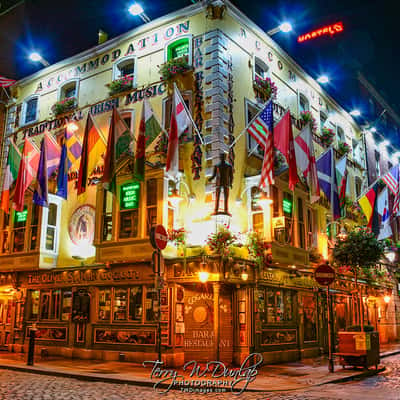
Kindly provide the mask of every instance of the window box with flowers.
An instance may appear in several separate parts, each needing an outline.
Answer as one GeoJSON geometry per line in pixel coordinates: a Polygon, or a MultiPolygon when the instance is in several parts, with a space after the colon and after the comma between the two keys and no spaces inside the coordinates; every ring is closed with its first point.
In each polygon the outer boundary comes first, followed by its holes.
{"type": "Polygon", "coordinates": [[[265,241],[259,232],[252,231],[248,234],[246,246],[248,250],[250,257],[255,261],[261,271],[265,266],[268,266],[272,261],[272,256],[270,251],[271,247],[271,244],[265,241]]]}
{"type": "Polygon", "coordinates": [[[346,142],[340,141],[338,144],[337,150],[339,155],[342,156],[347,155],[350,151],[351,150],[349,145],[346,142]]]}
{"type": "Polygon", "coordinates": [[[117,79],[106,85],[109,89],[109,96],[112,96],[116,94],[125,92],[129,91],[133,89],[133,80],[134,80],[133,76],[124,76],[124,77],[117,79]]]}
{"type": "Polygon", "coordinates": [[[233,246],[238,246],[238,240],[237,236],[230,231],[228,227],[221,226],[217,231],[217,232],[209,235],[207,241],[207,245],[212,254],[215,254],[221,257],[222,262],[233,261],[234,252],[233,250],[233,246]]]}
{"type": "Polygon", "coordinates": [[[303,122],[305,127],[305,125],[310,122],[312,133],[315,134],[317,130],[317,126],[316,121],[311,112],[309,111],[302,111],[300,114],[300,118],[303,122]]]}
{"type": "Polygon", "coordinates": [[[328,147],[332,145],[334,138],[335,134],[333,130],[329,128],[324,127],[321,131],[320,139],[323,146],[328,147]]]}
{"type": "Polygon", "coordinates": [[[73,110],[77,107],[77,99],[74,97],[69,97],[55,103],[52,107],[51,109],[52,113],[56,116],[64,114],[73,110]]]}
{"type": "Polygon", "coordinates": [[[274,82],[269,78],[262,78],[258,76],[256,76],[253,82],[253,88],[255,92],[256,97],[264,102],[267,102],[270,98],[275,99],[277,94],[277,88],[274,82]]]}
{"type": "Polygon", "coordinates": [[[188,60],[188,56],[173,58],[164,63],[159,66],[159,72],[161,81],[170,82],[176,78],[177,78],[192,70],[192,66],[189,65],[188,60]]]}

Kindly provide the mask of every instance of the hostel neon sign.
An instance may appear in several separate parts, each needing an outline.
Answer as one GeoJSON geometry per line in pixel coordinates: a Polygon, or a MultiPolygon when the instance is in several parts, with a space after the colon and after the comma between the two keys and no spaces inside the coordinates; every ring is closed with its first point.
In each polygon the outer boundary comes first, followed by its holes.
{"type": "Polygon", "coordinates": [[[341,22],[337,22],[337,23],[323,27],[308,33],[299,36],[297,40],[300,43],[322,36],[328,35],[332,36],[343,31],[344,30],[343,23],[341,22]]]}

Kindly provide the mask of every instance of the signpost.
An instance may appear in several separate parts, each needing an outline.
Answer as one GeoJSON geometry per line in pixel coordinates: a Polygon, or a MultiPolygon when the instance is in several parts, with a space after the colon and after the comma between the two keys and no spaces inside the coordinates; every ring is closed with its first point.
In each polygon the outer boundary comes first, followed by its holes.
{"type": "Polygon", "coordinates": [[[160,361],[162,361],[161,356],[161,294],[161,289],[160,285],[161,281],[161,250],[165,250],[168,240],[168,235],[163,225],[156,225],[151,227],[150,234],[150,242],[154,249],[152,257],[153,270],[155,274],[155,288],[157,289],[158,297],[158,328],[157,337],[158,359],[160,361]]]}
{"type": "Polygon", "coordinates": [[[319,284],[323,286],[327,286],[327,302],[328,324],[328,345],[329,371],[334,373],[333,348],[333,337],[332,324],[331,305],[330,296],[329,285],[333,283],[335,279],[335,270],[327,263],[321,264],[316,268],[314,275],[315,279],[319,284]]]}

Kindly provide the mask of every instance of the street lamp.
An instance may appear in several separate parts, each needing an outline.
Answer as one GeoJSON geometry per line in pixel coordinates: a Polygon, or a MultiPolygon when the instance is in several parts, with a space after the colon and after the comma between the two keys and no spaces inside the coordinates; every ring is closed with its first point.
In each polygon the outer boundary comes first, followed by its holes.
{"type": "Polygon", "coordinates": [[[29,59],[34,62],[39,62],[45,67],[49,66],[50,65],[48,61],[43,58],[38,52],[33,52],[29,54],[29,59]]]}
{"type": "Polygon", "coordinates": [[[317,80],[319,83],[324,84],[329,83],[329,77],[326,75],[321,75],[317,80]]]}
{"type": "Polygon", "coordinates": [[[139,16],[145,23],[150,22],[150,18],[146,15],[141,5],[135,2],[130,6],[128,10],[131,15],[135,16],[139,16]]]}
{"type": "Polygon", "coordinates": [[[293,30],[293,28],[291,24],[288,22],[286,21],[282,23],[279,26],[272,29],[267,32],[268,35],[271,36],[279,32],[282,32],[287,33],[293,30]]]}

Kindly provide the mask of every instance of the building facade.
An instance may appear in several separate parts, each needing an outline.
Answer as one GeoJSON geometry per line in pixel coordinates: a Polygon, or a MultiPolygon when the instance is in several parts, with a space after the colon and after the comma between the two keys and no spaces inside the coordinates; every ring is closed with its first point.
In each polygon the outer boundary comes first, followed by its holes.
{"type": "MultiPolygon", "coordinates": [[[[76,196],[79,158],[71,143],[69,149],[70,163],[67,201],[55,195],[55,179],[50,179],[50,203],[48,208],[37,207],[32,201],[32,187],[26,195],[24,211],[0,214],[0,344],[14,351],[26,350],[30,330],[34,323],[38,326],[38,351],[44,347],[50,354],[99,359],[124,359],[137,362],[157,357],[159,339],[163,356],[170,365],[180,365],[186,360],[204,361],[216,358],[228,362],[240,363],[251,351],[262,352],[266,362],[276,362],[316,356],[327,349],[326,290],[313,280],[314,265],[327,258],[337,233],[360,223],[362,218],[351,205],[360,194],[366,178],[365,148],[362,131],[352,118],[267,35],[229,2],[216,1],[194,5],[154,21],[21,80],[13,88],[14,103],[8,107],[6,134],[20,146],[26,137],[38,146],[46,130],[60,144],[66,127],[77,147],[81,143],[89,112],[102,138],[105,149],[112,110],[115,106],[132,133],[138,131],[143,101],[147,99],[164,127],[169,128],[173,83],[179,88],[202,137],[190,126],[179,144],[180,175],[177,181],[170,180],[165,171],[165,133],[147,140],[145,179],[139,182],[133,174],[134,152],[121,158],[115,171],[117,188],[115,196],[104,189],[101,180],[105,159],[101,156],[89,175],[85,195],[76,196]],[[324,128],[333,132],[332,144],[337,150],[341,142],[349,143],[348,164],[348,213],[341,223],[333,222],[328,202],[322,198],[317,204],[310,204],[307,184],[300,182],[293,192],[288,189],[287,165],[280,159],[275,160],[276,183],[267,194],[273,201],[261,207],[258,186],[263,157],[254,140],[243,131],[266,101],[257,81],[268,77],[278,86],[273,115],[276,122],[289,108],[295,137],[303,127],[302,112],[310,110],[315,120],[316,157],[330,146],[321,138],[324,128]],[[229,215],[213,215],[216,193],[215,183],[209,180],[222,152],[233,169],[233,185],[229,195],[229,215]],[[176,234],[184,232],[184,240],[172,239],[163,253],[161,280],[153,271],[153,250],[149,241],[150,228],[160,223],[176,234]],[[271,245],[272,261],[259,266],[245,246],[247,232],[256,232],[271,245]],[[219,231],[225,225],[239,243],[219,254],[207,246],[209,235],[219,231]],[[160,80],[159,66],[185,56],[190,68],[168,80],[160,80]],[[129,75],[128,87],[112,92],[112,82],[129,75]],[[55,116],[55,103],[70,100],[64,114],[55,116]],[[177,192],[182,200],[177,204],[172,198],[177,192]]],[[[397,293],[390,278],[377,284],[361,280],[358,292],[351,274],[342,273],[332,286],[336,332],[357,321],[357,300],[362,302],[364,317],[389,341],[398,337],[393,302],[385,304],[382,296],[397,293]]],[[[391,276],[393,264],[381,268],[391,276]]]]}

